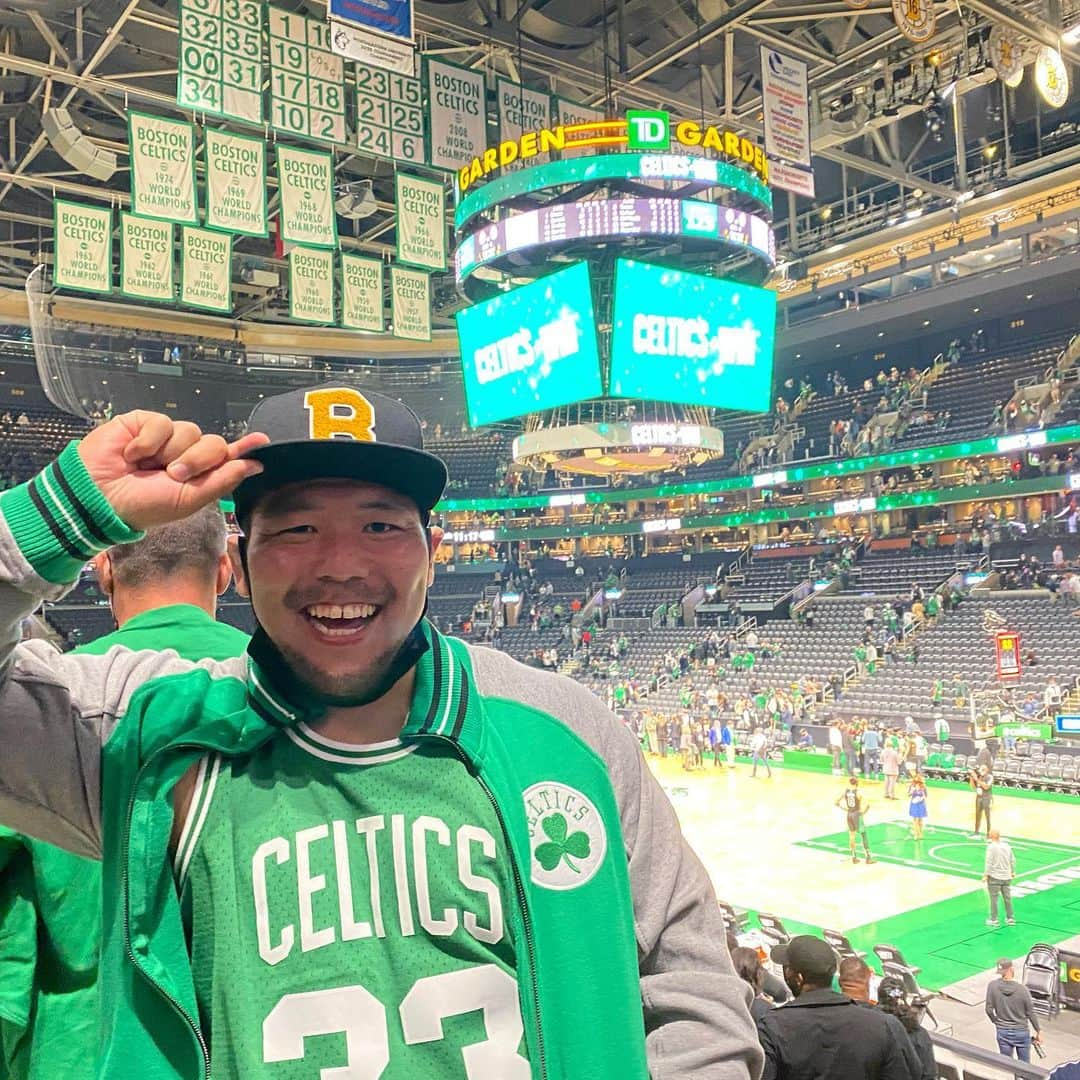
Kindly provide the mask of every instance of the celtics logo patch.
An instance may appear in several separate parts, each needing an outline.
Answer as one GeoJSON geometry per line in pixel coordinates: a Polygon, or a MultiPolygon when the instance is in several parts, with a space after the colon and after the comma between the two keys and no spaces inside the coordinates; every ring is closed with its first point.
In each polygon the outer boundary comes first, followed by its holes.
{"type": "Polygon", "coordinates": [[[607,839],[603,821],[595,805],[579,791],[557,781],[546,781],[531,786],[523,794],[530,839],[531,861],[531,880],[537,885],[558,891],[576,888],[592,879],[603,862],[606,853],[607,839]]]}

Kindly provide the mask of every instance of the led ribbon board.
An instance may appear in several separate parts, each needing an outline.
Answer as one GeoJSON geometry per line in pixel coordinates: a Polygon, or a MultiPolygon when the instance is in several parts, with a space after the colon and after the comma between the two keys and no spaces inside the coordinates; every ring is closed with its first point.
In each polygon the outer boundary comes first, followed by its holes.
{"type": "Polygon", "coordinates": [[[769,290],[630,260],[619,260],[616,265],[608,393],[612,396],[766,412],[770,403],[777,294],[769,290]]]}
{"type": "Polygon", "coordinates": [[[776,263],[775,240],[769,223],[762,217],[711,202],[659,198],[623,198],[554,205],[512,216],[480,228],[460,241],[455,255],[456,280],[461,284],[480,267],[516,252],[562,245],[569,241],[647,236],[708,240],[758,256],[762,262],[762,280],[776,263]]]}
{"type": "Polygon", "coordinates": [[[600,366],[588,264],[579,262],[555,274],[460,311],[457,319],[468,420],[472,427],[597,396],[601,393],[600,366]]]}
{"type": "Polygon", "coordinates": [[[535,166],[490,181],[461,198],[455,212],[454,228],[462,229],[471,219],[505,201],[553,188],[613,180],[662,181],[680,182],[703,189],[719,187],[742,194],[757,202],[766,215],[772,215],[773,204],[770,190],[760,179],[740,166],[710,158],[690,156],[686,154],[613,153],[590,157],[578,157],[535,166]]]}

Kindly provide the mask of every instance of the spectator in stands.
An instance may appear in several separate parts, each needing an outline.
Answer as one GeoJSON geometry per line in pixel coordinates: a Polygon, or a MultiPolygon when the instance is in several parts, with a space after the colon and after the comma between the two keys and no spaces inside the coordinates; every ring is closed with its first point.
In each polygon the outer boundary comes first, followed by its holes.
{"type": "Polygon", "coordinates": [[[757,1023],[766,1061],[762,1080],[816,1080],[827,1077],[831,1080],[914,1080],[902,1045],[884,1013],[861,1006],[830,988],[837,967],[834,951],[823,940],[803,934],[772,949],[772,960],[783,967],[784,977],[796,1000],[764,1014],[757,1023]]]}
{"type": "Polygon", "coordinates": [[[731,959],[737,975],[750,985],[753,995],[750,1010],[752,1018],[757,1022],[774,1007],[773,1002],[766,998],[763,991],[766,973],[756,950],[746,947],[736,946],[731,952],[731,959]]]}
{"type": "Polygon", "coordinates": [[[1026,987],[1016,982],[1013,961],[1007,957],[997,961],[996,970],[999,977],[988,984],[985,1007],[987,1015],[995,1027],[997,1042],[1000,1053],[1011,1059],[1014,1055],[1019,1061],[1030,1062],[1030,1047],[1033,1040],[1029,1030],[1029,1024],[1034,1030],[1034,1041],[1040,1044],[1042,1036],[1040,1024],[1030,993],[1026,987]]]}
{"type": "Polygon", "coordinates": [[[916,1080],[938,1080],[939,1072],[935,1061],[933,1045],[927,1032],[922,1026],[922,1009],[908,1004],[904,986],[900,979],[890,976],[882,979],[877,988],[878,1007],[887,1014],[895,1017],[901,1024],[910,1042],[918,1063],[915,1074],[916,1080]]]}
{"type": "Polygon", "coordinates": [[[1046,709],[1052,712],[1056,712],[1062,701],[1062,690],[1055,677],[1051,676],[1044,691],[1043,698],[1044,705],[1046,709]]]}

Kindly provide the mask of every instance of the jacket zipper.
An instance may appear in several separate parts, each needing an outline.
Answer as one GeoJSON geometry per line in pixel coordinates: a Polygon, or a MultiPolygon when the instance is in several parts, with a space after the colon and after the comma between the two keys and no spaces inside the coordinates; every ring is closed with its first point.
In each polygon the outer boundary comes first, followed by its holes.
{"type": "MultiPolygon", "coordinates": [[[[535,1026],[539,1072],[541,1080],[548,1076],[539,1001],[539,990],[536,969],[536,952],[527,897],[517,860],[514,855],[507,826],[501,809],[491,789],[479,773],[470,768],[471,773],[489,801],[503,834],[506,844],[519,906],[521,911],[526,950],[529,960],[530,986],[535,1026]]],[[[458,757],[469,767],[469,762],[459,744],[447,736],[436,734],[425,734],[421,738],[441,741],[451,746],[458,757]]]]}
{"type": "Polygon", "coordinates": [[[198,1043],[203,1057],[203,1080],[211,1080],[210,1051],[197,1021],[182,1004],[144,970],[136,957],[131,942],[129,884],[128,868],[131,825],[139,784],[145,772],[158,756],[168,751],[189,749],[194,750],[206,750],[203,745],[190,743],[163,747],[148,759],[137,773],[129,803],[125,826],[122,872],[122,885],[124,893],[124,939],[126,955],[140,975],[169,1002],[187,1024],[198,1043]]]}

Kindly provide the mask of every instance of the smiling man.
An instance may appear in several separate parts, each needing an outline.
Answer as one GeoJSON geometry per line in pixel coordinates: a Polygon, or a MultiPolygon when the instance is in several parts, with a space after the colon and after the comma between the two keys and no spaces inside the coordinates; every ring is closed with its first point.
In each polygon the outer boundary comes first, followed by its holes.
{"type": "Polygon", "coordinates": [[[0,822],[104,861],[103,1047],[96,1076],[172,1080],[315,1080],[321,1076],[485,1080],[757,1077],[762,1056],[749,1017],[747,988],[732,973],[713,891],[630,732],[579,685],[441,635],[423,617],[441,532],[428,521],[447,479],[443,463],[423,450],[417,418],[396,400],[334,385],[270,398],[252,414],[252,434],[232,445],[160,415],[132,412],[99,427],[29,484],[0,496],[0,611],[5,627],[0,713],[0,822]],[[18,620],[42,600],[60,595],[95,549],[136,539],[141,529],[186,515],[238,485],[234,501],[245,534],[233,553],[238,586],[250,598],[259,627],[244,661],[189,663],[170,653],[115,650],[103,657],[59,656],[38,642],[16,646],[18,620]]]}

